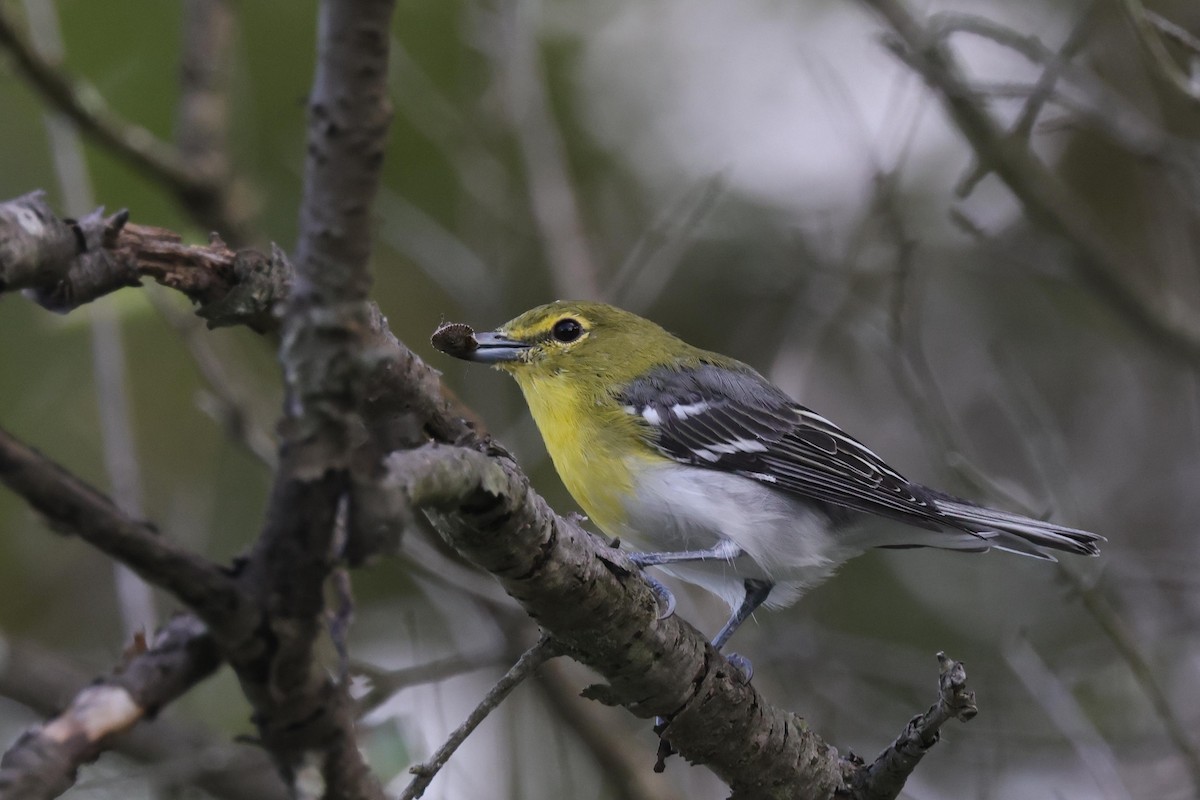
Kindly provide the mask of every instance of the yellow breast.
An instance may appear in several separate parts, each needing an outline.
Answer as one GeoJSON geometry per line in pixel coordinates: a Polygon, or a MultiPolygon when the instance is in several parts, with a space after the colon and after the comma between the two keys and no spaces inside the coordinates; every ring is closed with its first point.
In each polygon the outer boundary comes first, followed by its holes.
{"type": "Polygon", "coordinates": [[[638,460],[639,432],[633,419],[610,401],[584,394],[576,383],[563,374],[516,376],[557,472],[568,490],[591,520],[609,535],[624,536],[625,509],[622,501],[633,489],[633,468],[638,460]]]}

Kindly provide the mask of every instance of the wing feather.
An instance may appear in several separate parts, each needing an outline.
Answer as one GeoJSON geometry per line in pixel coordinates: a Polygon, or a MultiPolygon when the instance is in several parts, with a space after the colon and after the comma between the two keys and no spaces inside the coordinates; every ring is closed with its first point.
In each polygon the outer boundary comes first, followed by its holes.
{"type": "MultiPolygon", "coordinates": [[[[734,472],[825,504],[884,516],[933,531],[952,529],[978,536],[981,550],[991,546],[1048,559],[1040,546],[1080,553],[1095,553],[1098,535],[979,506],[933,491],[906,479],[871,450],[824,417],[800,405],[747,366],[705,363],[697,365],[660,369],[624,387],[617,397],[624,409],[641,420],[649,443],[664,455],[687,465],[734,472]]],[[[944,546],[970,549],[959,534],[944,546]]]]}

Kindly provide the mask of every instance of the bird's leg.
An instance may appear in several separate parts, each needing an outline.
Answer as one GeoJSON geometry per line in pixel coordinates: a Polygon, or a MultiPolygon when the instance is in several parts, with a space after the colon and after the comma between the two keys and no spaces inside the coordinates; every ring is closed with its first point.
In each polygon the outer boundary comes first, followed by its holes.
{"type": "Polygon", "coordinates": [[[718,560],[727,561],[732,561],[743,554],[742,549],[728,540],[723,540],[711,548],[702,550],[671,551],[665,552],[637,552],[628,554],[631,561],[639,567],[655,566],[685,562],[718,560]]]}
{"type": "MultiPolygon", "coordinates": [[[[640,568],[681,562],[715,560],[732,560],[742,554],[742,550],[731,542],[723,541],[712,548],[705,550],[661,552],[638,552],[627,554],[631,561],[640,568]]],[[[642,576],[664,606],[664,610],[660,613],[659,618],[664,619],[673,615],[676,603],[673,593],[661,582],[643,572],[642,576]]]]}
{"type": "MultiPolygon", "coordinates": [[[[712,641],[714,648],[720,651],[738,628],[767,598],[774,584],[764,580],[746,579],[744,583],[745,591],[744,599],[712,641]]],[[[753,668],[750,660],[736,653],[729,653],[726,657],[729,662],[744,673],[747,681],[752,678],[753,668]]]]}
{"type": "MultiPolygon", "coordinates": [[[[742,602],[712,641],[713,647],[719,652],[740,625],[766,600],[774,584],[765,580],[745,579],[744,585],[746,592],[742,602]]],[[[666,758],[675,753],[673,747],[661,736],[668,724],[664,718],[656,716],[654,730],[660,737],[658,752],[654,771],[660,773],[664,771],[666,758]]],[[[753,677],[753,666],[749,659],[736,653],[729,653],[725,657],[732,666],[742,672],[747,682],[753,677]]],[[[645,555],[676,555],[671,553],[645,555]]]]}

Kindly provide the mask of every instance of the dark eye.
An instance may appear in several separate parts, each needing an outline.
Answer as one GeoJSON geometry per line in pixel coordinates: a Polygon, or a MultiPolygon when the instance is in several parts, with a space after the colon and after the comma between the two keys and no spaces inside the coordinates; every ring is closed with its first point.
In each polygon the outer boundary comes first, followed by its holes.
{"type": "Polygon", "coordinates": [[[580,337],[584,330],[582,325],[576,320],[571,318],[565,318],[556,322],[551,331],[553,338],[560,342],[568,343],[574,341],[580,337]]]}

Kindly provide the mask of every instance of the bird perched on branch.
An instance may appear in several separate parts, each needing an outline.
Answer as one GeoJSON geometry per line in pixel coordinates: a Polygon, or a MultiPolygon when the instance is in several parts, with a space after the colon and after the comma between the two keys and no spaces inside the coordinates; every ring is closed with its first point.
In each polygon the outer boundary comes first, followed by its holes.
{"type": "Polygon", "coordinates": [[[476,333],[464,325],[445,325],[433,339],[439,349],[461,358],[494,365],[516,378],[561,480],[598,528],[643,550],[630,556],[641,567],[653,566],[717,594],[729,604],[733,614],[712,642],[719,650],[758,605],[787,606],[853,556],[875,547],[930,547],[977,552],[994,548],[1053,561],[1047,549],[1096,556],[1099,535],[975,504],[909,481],[872,451],[824,417],[800,405],[746,364],[687,344],[646,319],[608,305],[589,302],[557,302],[531,309],[493,332],[476,333]],[[864,525],[872,514],[904,525],[864,525]]]}

